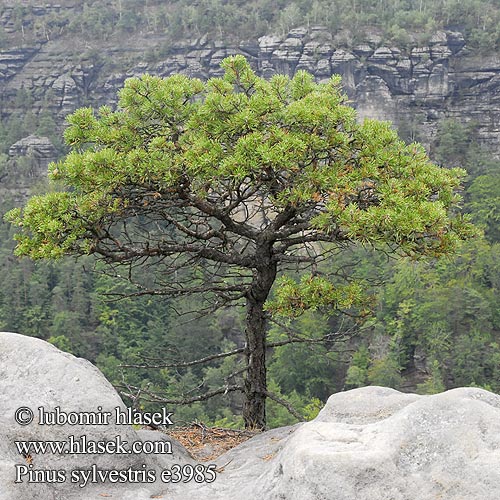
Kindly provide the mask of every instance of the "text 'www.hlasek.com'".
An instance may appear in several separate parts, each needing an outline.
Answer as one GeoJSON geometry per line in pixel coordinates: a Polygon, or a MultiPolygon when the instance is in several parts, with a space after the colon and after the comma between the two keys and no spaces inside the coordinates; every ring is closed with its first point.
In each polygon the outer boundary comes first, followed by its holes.
{"type": "MultiPolygon", "coordinates": [[[[96,464],[91,464],[81,468],[74,468],[70,470],[42,467],[37,467],[35,457],[46,454],[74,456],[91,455],[96,457],[100,455],[172,455],[172,445],[170,441],[162,439],[156,441],[144,440],[129,442],[118,435],[110,439],[95,440],[84,435],[69,435],[62,440],[22,440],[14,441],[17,451],[25,463],[15,465],[15,483],[61,483],[70,482],[82,488],[90,484],[107,483],[155,483],[158,479],[164,483],[176,483],[194,481],[198,483],[212,483],[216,478],[216,464],[206,465],[174,464],[160,470],[149,468],[147,464],[136,465],[118,469],[101,468],[96,464]]],[[[15,422],[21,426],[28,426],[37,420],[36,424],[45,428],[52,426],[89,426],[96,427],[110,425],[126,425],[162,427],[173,425],[171,412],[167,413],[165,409],[159,412],[150,413],[117,407],[112,411],[105,411],[99,406],[96,411],[86,412],[65,412],[59,407],[49,410],[38,406],[36,413],[30,408],[22,407],[17,409],[14,416],[15,422]]]]}

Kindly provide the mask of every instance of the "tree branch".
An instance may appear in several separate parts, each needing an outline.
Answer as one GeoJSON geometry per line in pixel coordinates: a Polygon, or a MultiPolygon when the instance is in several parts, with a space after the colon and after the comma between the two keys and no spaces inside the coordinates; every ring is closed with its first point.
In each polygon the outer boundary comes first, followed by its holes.
{"type": "Polygon", "coordinates": [[[299,420],[301,423],[304,419],[304,417],[287,401],[279,397],[275,394],[271,392],[267,391],[266,392],[266,396],[270,398],[272,400],[281,405],[287,409],[289,413],[299,420]]]}
{"type": "Polygon", "coordinates": [[[130,364],[118,365],[122,368],[133,368],[152,369],[173,368],[177,368],[188,367],[197,365],[205,363],[213,360],[220,359],[238,354],[245,352],[246,348],[244,346],[243,348],[239,348],[229,351],[208,356],[195,360],[184,362],[173,363],[169,364],[147,365],[140,365],[130,364]]]}
{"type": "MultiPolygon", "coordinates": [[[[202,395],[190,398],[178,399],[171,399],[163,398],[146,389],[142,389],[142,393],[148,395],[151,399],[142,398],[144,402],[159,403],[175,405],[184,405],[207,400],[215,396],[222,394],[226,394],[230,392],[244,391],[243,387],[239,385],[228,385],[228,386],[217,389],[206,393],[202,395]]],[[[134,399],[135,395],[126,393],[120,390],[121,395],[134,399]]],[[[136,391],[141,390],[137,387],[133,386],[128,386],[126,389],[136,391]]],[[[116,386],[120,389],[124,386],[116,386]]]]}

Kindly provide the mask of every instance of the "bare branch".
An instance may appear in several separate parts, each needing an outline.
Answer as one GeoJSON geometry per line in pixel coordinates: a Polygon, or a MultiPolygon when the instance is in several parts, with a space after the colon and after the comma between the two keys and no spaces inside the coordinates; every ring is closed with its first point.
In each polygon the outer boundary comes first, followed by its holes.
{"type": "Polygon", "coordinates": [[[245,352],[246,348],[242,347],[227,352],[211,355],[206,357],[191,361],[174,363],[169,364],[147,365],[142,365],[128,364],[120,365],[120,367],[125,368],[147,368],[145,369],[154,368],[154,369],[161,368],[177,368],[188,367],[197,365],[205,363],[213,360],[220,359],[238,354],[245,352]]]}
{"type": "Polygon", "coordinates": [[[111,262],[126,262],[141,258],[163,257],[168,256],[175,256],[181,253],[193,254],[199,257],[213,261],[250,268],[255,268],[255,258],[242,255],[236,252],[228,253],[206,246],[190,243],[176,244],[159,242],[158,246],[151,246],[149,241],[139,246],[132,247],[121,242],[116,238],[108,238],[113,245],[111,249],[106,244],[106,239],[95,243],[92,252],[101,255],[111,262]]]}
{"type": "Polygon", "coordinates": [[[267,391],[266,392],[266,396],[270,398],[272,400],[281,405],[287,409],[289,413],[302,422],[304,418],[289,402],[279,397],[275,394],[271,392],[267,391]]]}
{"type": "MultiPolygon", "coordinates": [[[[143,401],[154,403],[158,403],[176,405],[185,405],[207,400],[215,396],[222,394],[224,395],[230,392],[243,392],[244,388],[239,385],[229,385],[225,387],[210,391],[202,395],[189,398],[177,399],[169,399],[161,397],[154,393],[146,389],[142,389],[143,394],[149,395],[150,399],[142,398],[143,401]]],[[[124,392],[120,390],[120,393],[129,398],[133,397],[135,395],[124,392]]],[[[136,392],[140,389],[134,386],[130,386],[125,388],[136,392]]],[[[119,389],[123,389],[123,386],[118,386],[119,389]]]]}
{"type": "MultiPolygon", "coordinates": [[[[232,286],[228,285],[223,287],[217,286],[205,286],[186,288],[158,289],[150,289],[135,283],[135,286],[143,288],[141,291],[127,293],[125,297],[137,297],[147,295],[152,295],[170,297],[177,297],[199,293],[220,293],[239,292],[238,296],[230,300],[236,300],[245,296],[246,291],[246,287],[242,285],[236,285],[232,286]]],[[[109,293],[109,292],[103,295],[110,296],[124,296],[124,294],[115,292],[109,293]]]]}

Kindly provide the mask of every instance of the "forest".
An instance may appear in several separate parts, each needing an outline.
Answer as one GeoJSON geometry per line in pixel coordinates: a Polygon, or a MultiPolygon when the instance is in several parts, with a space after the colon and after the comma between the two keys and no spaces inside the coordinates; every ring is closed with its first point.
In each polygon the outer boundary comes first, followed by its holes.
{"type": "MultiPolygon", "coordinates": [[[[193,37],[210,34],[226,41],[239,37],[255,38],[268,33],[285,34],[295,26],[324,25],[333,33],[340,32],[347,46],[360,42],[370,33],[380,35],[384,44],[392,44],[401,48],[424,45],[436,31],[444,28],[461,31],[466,35],[469,46],[478,52],[492,52],[500,47],[500,7],[495,0],[383,0],[316,0],[312,2],[297,0],[252,0],[248,1],[200,0],[193,3],[187,0],[176,0],[171,2],[130,0],[89,1],[80,3],[65,1],[58,2],[58,8],[47,12],[24,2],[9,0],[0,7],[0,16],[7,10],[12,10],[13,24],[12,29],[24,39],[43,38],[56,38],[64,33],[82,34],[93,39],[106,40],[140,31],[165,35],[167,47],[170,41],[184,37],[193,37]]],[[[8,39],[0,30],[0,48],[8,39]]]]}
{"type": "MultiPolygon", "coordinates": [[[[314,417],[331,393],[367,385],[378,385],[430,395],[455,387],[476,386],[500,393],[500,173],[500,161],[477,141],[477,123],[444,118],[428,154],[443,167],[463,167],[466,171],[461,209],[480,230],[477,236],[463,243],[454,256],[418,261],[377,253],[361,244],[321,264],[342,269],[365,282],[372,297],[371,313],[362,320],[310,310],[298,318],[272,322],[267,339],[277,344],[293,335],[309,340],[271,349],[268,355],[268,387],[282,402],[267,400],[268,427],[275,427],[314,417]]],[[[150,409],[166,401],[174,403],[177,423],[201,421],[210,426],[241,427],[241,396],[230,392],[187,405],[177,404],[242,380],[242,356],[217,357],[222,353],[243,348],[243,308],[227,307],[210,314],[197,315],[198,304],[194,298],[169,299],[152,296],[128,296],[135,288],[104,268],[92,256],[45,261],[14,257],[16,228],[2,218],[13,207],[12,199],[1,199],[0,264],[3,281],[0,291],[0,330],[18,332],[44,339],[61,349],[94,362],[114,385],[131,397],[126,400],[150,409]],[[190,365],[190,361],[211,357],[208,363],[190,365]]],[[[439,28],[463,30],[470,48],[479,54],[492,53],[500,48],[500,8],[497,1],[355,0],[274,2],[259,0],[244,3],[212,0],[168,2],[122,0],[110,2],[86,2],[75,16],[62,9],[43,17],[21,2],[11,2],[0,9],[14,9],[15,36],[56,37],[63,33],[79,32],[105,41],[136,30],[164,34],[169,39],[210,33],[226,40],[234,35],[253,37],[274,31],[279,34],[299,25],[321,23],[333,31],[346,31],[346,45],[357,43],[357,37],[374,30],[384,39],[401,47],[422,45],[439,28]]],[[[17,140],[30,134],[49,137],[62,157],[68,150],[62,139],[62,126],[48,109],[32,114],[30,93],[21,88],[16,99],[16,113],[3,117],[0,126],[0,177],[6,165],[8,149],[17,140]]],[[[408,143],[413,139],[402,126],[399,133],[408,143]]],[[[41,193],[48,187],[40,182],[31,192],[41,193]]],[[[0,33],[0,48],[8,38],[0,33]]],[[[137,271],[147,277],[148,268],[137,271]]]]}

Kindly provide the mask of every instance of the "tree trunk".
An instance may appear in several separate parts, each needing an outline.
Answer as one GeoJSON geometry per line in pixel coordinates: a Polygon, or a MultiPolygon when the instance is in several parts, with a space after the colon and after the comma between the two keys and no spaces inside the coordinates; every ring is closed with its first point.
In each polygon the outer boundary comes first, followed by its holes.
{"type": "Polygon", "coordinates": [[[266,343],[267,325],[266,314],[263,307],[276,277],[276,264],[270,263],[269,265],[256,271],[254,277],[251,288],[247,296],[246,309],[246,347],[247,371],[244,383],[245,397],[243,416],[246,428],[265,430],[266,424],[266,394],[267,390],[266,377],[266,343]]]}

